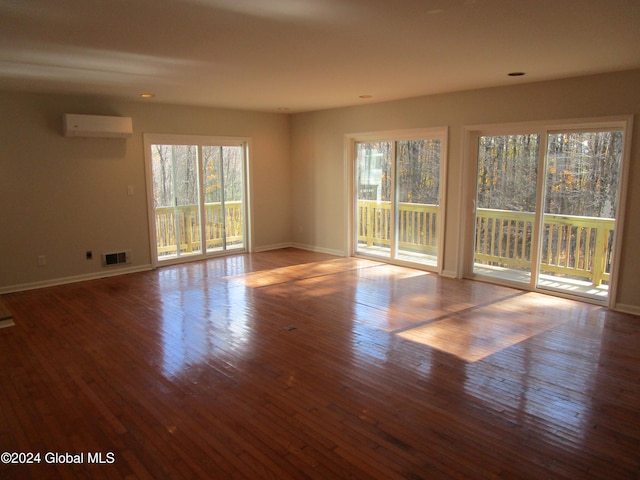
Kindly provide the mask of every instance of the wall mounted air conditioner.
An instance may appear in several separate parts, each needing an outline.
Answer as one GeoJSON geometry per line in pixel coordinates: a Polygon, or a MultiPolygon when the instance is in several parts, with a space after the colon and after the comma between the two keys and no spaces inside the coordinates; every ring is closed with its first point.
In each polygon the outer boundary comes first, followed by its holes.
{"type": "Polygon", "coordinates": [[[133,132],[132,125],[132,118],[128,117],[93,115],[68,114],[63,115],[63,130],[64,136],[71,137],[97,137],[126,138],[131,136],[133,132]]]}

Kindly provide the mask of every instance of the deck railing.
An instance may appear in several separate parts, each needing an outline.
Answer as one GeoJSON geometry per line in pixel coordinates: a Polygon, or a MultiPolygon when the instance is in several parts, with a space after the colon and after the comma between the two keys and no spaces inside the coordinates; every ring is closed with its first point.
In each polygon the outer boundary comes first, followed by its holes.
{"type": "MultiPolygon", "coordinates": [[[[427,254],[436,254],[437,244],[437,219],[438,205],[399,203],[399,248],[427,254]]],[[[368,246],[390,246],[391,222],[391,209],[390,202],[380,202],[373,200],[358,200],[358,241],[364,243],[368,246]]]]}
{"type": "MultiPolygon", "coordinates": [[[[553,275],[583,278],[596,286],[609,281],[615,223],[613,219],[580,216],[544,215],[540,271],[553,275]]],[[[532,232],[535,214],[528,212],[518,212],[490,209],[477,209],[477,216],[475,246],[475,260],[487,265],[519,269],[531,269],[532,232]]],[[[433,255],[437,244],[437,205],[399,203],[399,248],[433,255]]],[[[389,202],[358,200],[358,242],[370,246],[390,247],[390,233],[391,207],[389,202]]]]}
{"type": "MultiPolygon", "coordinates": [[[[543,219],[543,231],[541,248],[540,271],[554,275],[582,278],[597,286],[609,281],[612,256],[613,237],[616,220],[594,217],[544,214],[543,219]]],[[[518,212],[490,209],[478,209],[476,229],[476,259],[486,264],[511,268],[531,268],[531,251],[534,214],[530,212],[518,212]]]]}
{"type": "MultiPolygon", "coordinates": [[[[173,207],[159,207],[155,208],[157,252],[159,257],[177,256],[179,243],[181,255],[196,252],[201,252],[201,243],[199,215],[199,207],[195,205],[173,207]]],[[[226,201],[225,206],[225,216],[222,215],[222,206],[220,202],[212,203],[205,203],[204,216],[206,250],[210,251],[223,246],[223,239],[226,233],[226,245],[241,244],[243,239],[243,228],[242,201],[226,201]],[[223,225],[226,221],[226,231],[223,225]]]]}

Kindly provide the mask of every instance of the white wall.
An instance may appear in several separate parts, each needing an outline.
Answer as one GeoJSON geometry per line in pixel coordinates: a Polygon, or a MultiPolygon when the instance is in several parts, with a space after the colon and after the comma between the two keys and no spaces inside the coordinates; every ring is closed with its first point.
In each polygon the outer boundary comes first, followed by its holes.
{"type": "Polygon", "coordinates": [[[251,137],[251,194],[253,202],[254,248],[259,249],[290,242],[291,178],[289,147],[289,119],[287,115],[128,102],[82,97],[9,93],[1,92],[0,100],[0,226],[0,292],[114,272],[121,267],[102,268],[100,253],[129,249],[133,251],[132,269],[147,269],[151,262],[149,242],[143,143],[142,133],[168,133],[251,137]],[[133,118],[134,135],[131,139],[67,138],[60,133],[63,113],[75,113],[129,116],[133,118]],[[38,267],[37,258],[40,254],[46,257],[47,265],[38,267]],[[94,251],[94,260],[85,260],[86,250],[94,251]],[[130,184],[135,195],[126,194],[130,184]]]}
{"type": "MultiPolygon", "coordinates": [[[[508,87],[495,88],[423,97],[385,103],[293,115],[291,123],[292,141],[291,145],[293,201],[292,232],[294,243],[337,253],[346,253],[348,197],[345,192],[344,137],[348,133],[449,126],[449,152],[444,270],[448,272],[460,272],[459,249],[462,217],[461,212],[463,161],[462,155],[463,127],[470,125],[608,116],[640,113],[640,70],[508,87]]],[[[640,121],[635,121],[623,246],[624,259],[621,263],[617,301],[620,308],[640,313],[640,257],[635,251],[640,232],[640,144],[640,121]]]]}

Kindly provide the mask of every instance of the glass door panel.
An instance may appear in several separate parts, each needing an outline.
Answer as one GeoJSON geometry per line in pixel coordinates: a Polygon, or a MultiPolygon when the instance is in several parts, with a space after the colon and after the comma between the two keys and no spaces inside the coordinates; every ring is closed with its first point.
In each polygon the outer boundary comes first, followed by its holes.
{"type": "Polygon", "coordinates": [[[175,212],[175,196],[172,153],[172,145],[151,145],[151,156],[153,191],[153,204],[155,215],[156,240],[157,246],[156,251],[158,260],[177,256],[177,250],[175,212]]]}
{"type": "Polygon", "coordinates": [[[204,199],[205,211],[204,215],[206,246],[206,251],[210,252],[224,249],[224,219],[222,187],[222,146],[203,146],[202,150],[203,154],[204,176],[204,199]]]}
{"type": "Polygon", "coordinates": [[[478,143],[476,194],[475,239],[473,273],[500,278],[505,280],[526,283],[531,282],[533,240],[535,233],[535,217],[537,194],[537,176],[539,160],[539,135],[535,134],[519,135],[481,136],[478,143]]]}
{"type": "Polygon", "coordinates": [[[204,146],[203,151],[205,178],[205,218],[207,245],[207,252],[244,248],[244,150],[242,146],[204,146]]]}
{"type": "Polygon", "coordinates": [[[200,236],[199,190],[199,181],[197,155],[197,147],[188,145],[152,145],[153,192],[156,222],[157,255],[159,260],[197,254],[201,253],[200,236]]]}
{"type": "Polygon", "coordinates": [[[397,181],[398,205],[396,217],[397,233],[397,258],[408,261],[436,266],[438,250],[438,219],[441,142],[439,138],[427,140],[416,140],[398,141],[396,147],[397,168],[396,173],[397,181]]]}
{"type": "Polygon", "coordinates": [[[244,177],[243,173],[244,157],[244,149],[240,146],[227,146],[223,148],[222,160],[223,164],[224,201],[225,205],[225,243],[227,249],[231,249],[244,248],[244,177]]]}
{"type": "Polygon", "coordinates": [[[555,133],[548,135],[545,168],[544,204],[540,261],[537,286],[546,289],[558,290],[598,299],[607,299],[612,257],[617,201],[617,196],[623,148],[623,131],[618,131],[579,132],[555,133]]]}
{"type": "Polygon", "coordinates": [[[175,194],[175,203],[177,226],[178,256],[201,254],[200,229],[199,194],[199,180],[197,154],[197,146],[172,146],[174,162],[175,194]]]}
{"type": "Polygon", "coordinates": [[[393,159],[392,142],[374,142],[370,143],[356,143],[356,164],[355,173],[357,202],[356,209],[356,228],[357,234],[356,253],[360,253],[387,258],[391,257],[393,222],[391,198],[392,198],[392,163],[393,159]]]}

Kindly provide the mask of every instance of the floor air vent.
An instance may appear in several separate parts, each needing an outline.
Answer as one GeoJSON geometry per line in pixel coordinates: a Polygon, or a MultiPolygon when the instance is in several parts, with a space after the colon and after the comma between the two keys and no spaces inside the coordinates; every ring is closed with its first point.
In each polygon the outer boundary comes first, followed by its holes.
{"type": "Polygon", "coordinates": [[[107,253],[103,254],[102,257],[103,262],[103,266],[110,266],[122,264],[127,264],[131,263],[131,251],[121,251],[123,252],[107,253]]]}

